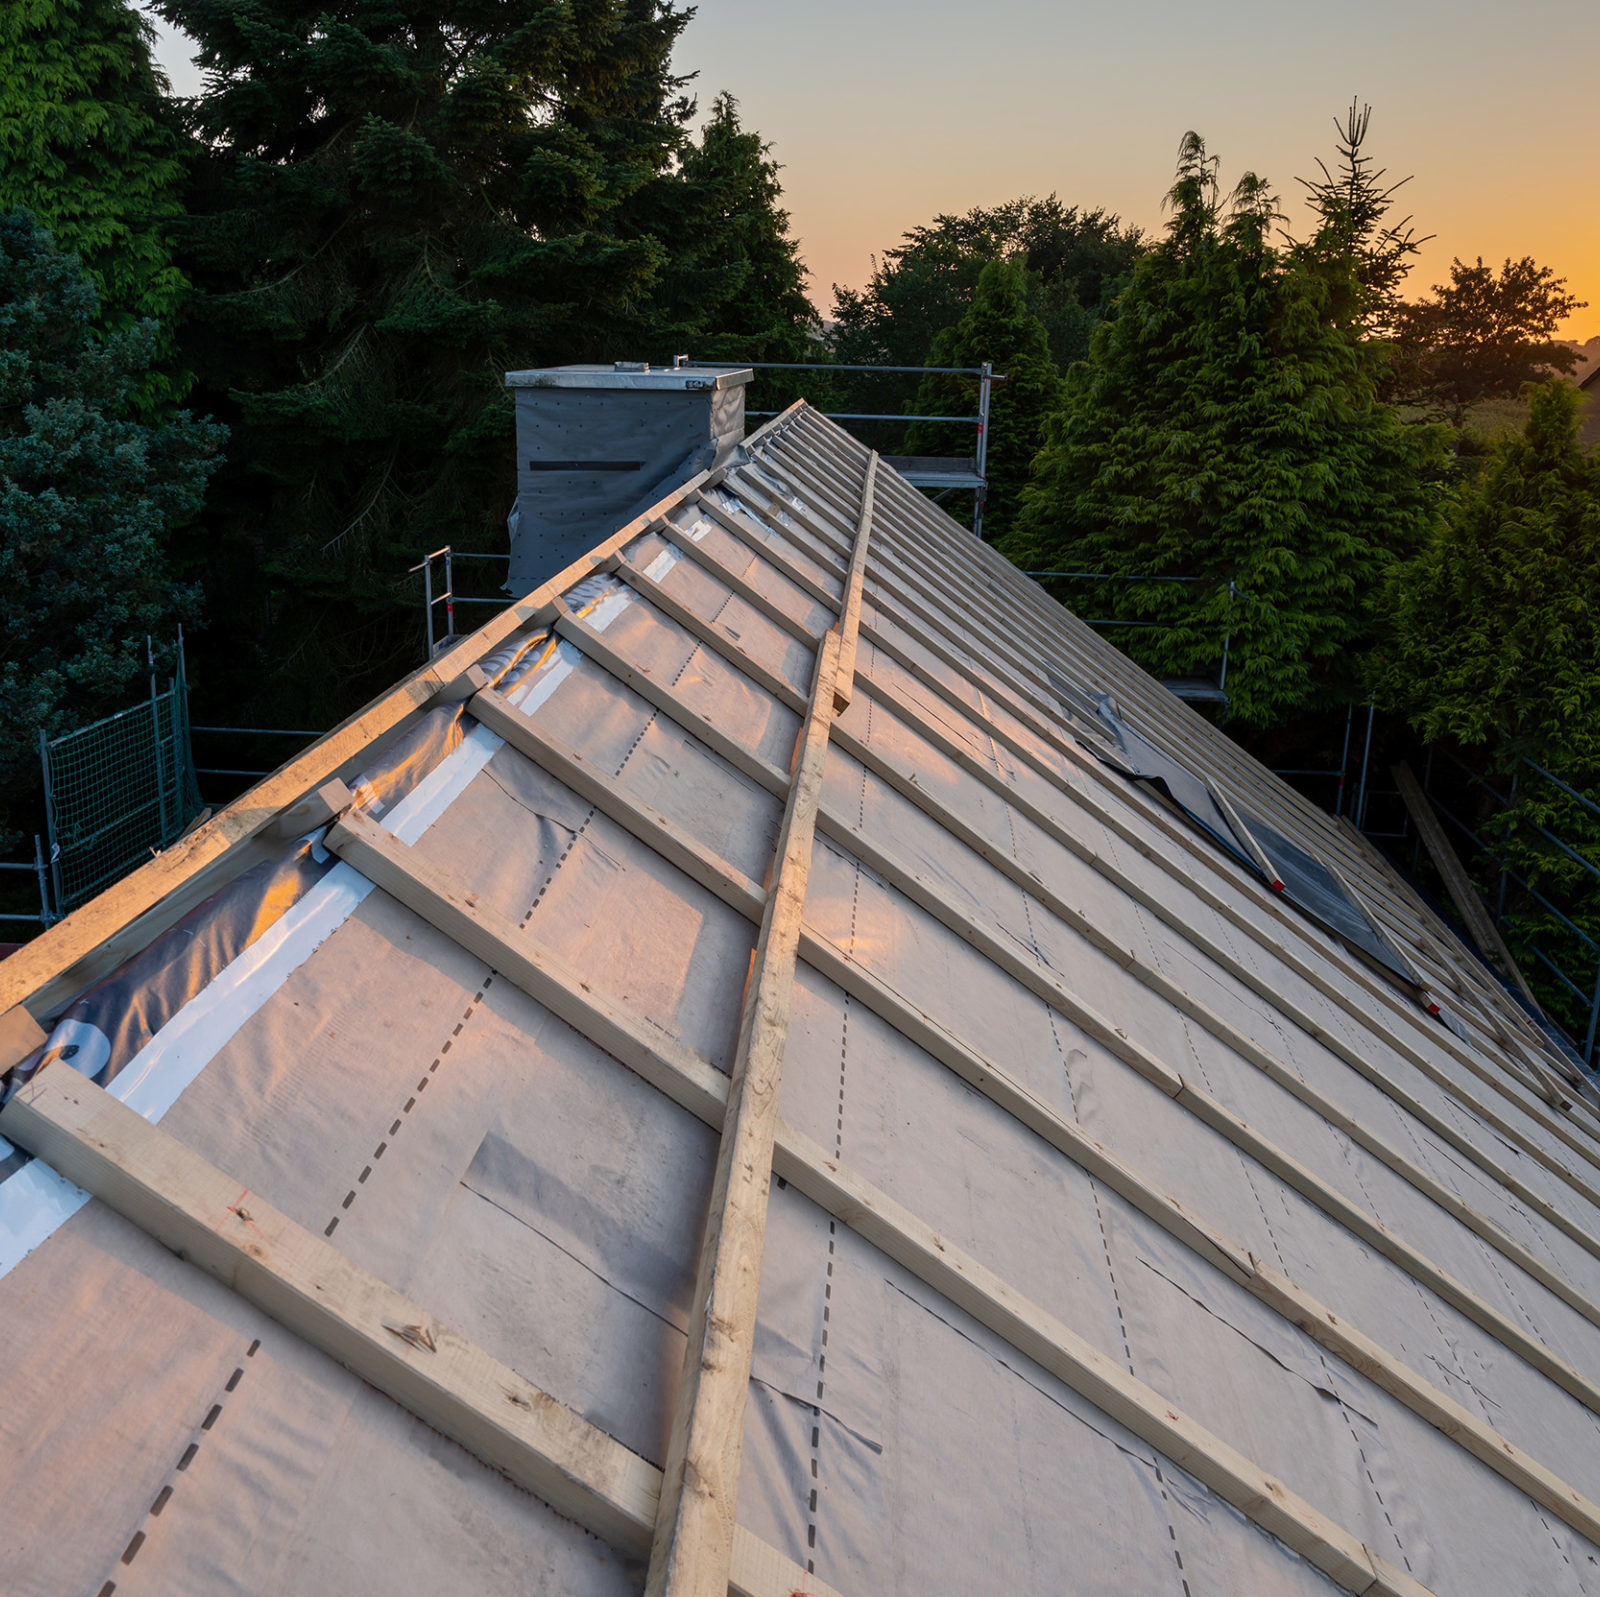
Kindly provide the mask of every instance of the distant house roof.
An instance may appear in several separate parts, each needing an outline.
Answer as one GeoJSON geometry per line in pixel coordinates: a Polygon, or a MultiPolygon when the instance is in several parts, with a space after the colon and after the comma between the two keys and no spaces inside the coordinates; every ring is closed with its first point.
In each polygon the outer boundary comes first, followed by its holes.
{"type": "Polygon", "coordinates": [[[1600,1118],[1570,1067],[1366,841],[1297,794],[836,427],[802,403],[750,437],[733,464],[696,477],[135,873],[0,964],[0,1068],[14,1063],[0,1129],[0,1486],[6,1591],[620,1596],[650,1589],[763,1597],[1031,1597],[1068,1592],[1479,1597],[1600,1591],[1600,1118]]]}
{"type": "Polygon", "coordinates": [[[1600,359],[1596,359],[1591,365],[1590,369],[1579,378],[1578,385],[1580,389],[1588,389],[1600,382],[1600,359]]]}

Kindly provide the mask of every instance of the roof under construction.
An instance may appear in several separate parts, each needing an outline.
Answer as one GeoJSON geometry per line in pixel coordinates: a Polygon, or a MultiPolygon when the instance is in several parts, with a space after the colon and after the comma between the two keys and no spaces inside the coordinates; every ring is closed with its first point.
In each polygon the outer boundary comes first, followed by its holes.
{"type": "Polygon", "coordinates": [[[1373,1593],[1401,1597],[1600,1592],[1600,1113],[1570,1064],[1361,837],[1307,803],[837,428],[802,403],[117,886],[0,965],[0,1064],[12,1066],[0,1126],[0,1583],[11,1593],[840,1593],[1373,1593]]]}

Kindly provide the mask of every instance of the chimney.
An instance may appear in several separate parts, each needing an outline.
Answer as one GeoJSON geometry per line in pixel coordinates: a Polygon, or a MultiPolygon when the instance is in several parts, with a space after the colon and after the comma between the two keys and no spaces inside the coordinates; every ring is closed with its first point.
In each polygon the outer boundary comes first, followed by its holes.
{"type": "Polygon", "coordinates": [[[506,384],[515,392],[518,496],[508,519],[511,555],[507,586],[514,593],[528,593],[694,474],[723,465],[740,445],[744,432],[744,387],[754,375],[748,367],[694,369],[619,362],[612,365],[571,365],[506,373],[506,384]]]}

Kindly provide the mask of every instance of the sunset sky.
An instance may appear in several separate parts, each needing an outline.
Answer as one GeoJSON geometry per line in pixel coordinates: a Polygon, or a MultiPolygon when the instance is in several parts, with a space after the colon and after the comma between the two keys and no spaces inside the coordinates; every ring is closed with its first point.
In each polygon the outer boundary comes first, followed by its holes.
{"type": "MultiPolygon", "coordinates": [[[[701,0],[678,52],[679,71],[695,71],[702,105],[723,88],[738,96],[745,121],[772,143],[819,307],[830,310],[832,284],[862,285],[874,255],[931,216],[1054,189],[1066,202],[1107,208],[1144,227],[1158,227],[1180,135],[1193,127],[1221,158],[1225,183],[1249,167],[1271,180],[1294,222],[1302,218],[1295,179],[1332,154],[1332,120],[1356,94],[1375,108],[1368,146],[1393,177],[1415,174],[1401,197],[1423,233],[1436,233],[1411,281],[1414,293],[1445,276],[1452,255],[1491,261],[1531,254],[1591,303],[1563,331],[1581,339],[1600,332],[1600,101],[1592,90],[1600,51],[1600,2],[1584,0],[1347,0],[1339,7],[1296,0],[1122,0],[1090,7],[1045,0],[701,0]]],[[[195,85],[184,41],[167,33],[159,52],[180,93],[195,85]]]]}

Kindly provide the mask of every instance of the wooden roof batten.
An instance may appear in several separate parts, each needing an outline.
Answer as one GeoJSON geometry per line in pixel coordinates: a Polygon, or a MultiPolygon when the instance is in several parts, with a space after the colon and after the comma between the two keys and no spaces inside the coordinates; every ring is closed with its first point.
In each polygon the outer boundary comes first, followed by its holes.
{"type": "MultiPolygon", "coordinates": [[[[958,598],[952,593],[940,601],[934,585],[943,583],[937,560],[925,558],[914,568],[901,562],[878,574],[892,579],[886,589],[881,582],[877,591],[880,602],[887,597],[890,611],[904,610],[938,635],[930,639],[924,631],[918,642],[948,664],[957,664],[960,657],[951,653],[951,647],[972,649],[976,658],[985,659],[985,651],[1005,650],[1006,646],[999,637],[979,636],[959,621],[958,598]],[[919,591],[932,600],[952,606],[943,620],[934,610],[908,597],[907,589],[919,591]]],[[[1001,687],[1001,699],[1034,732],[1065,757],[1088,767],[1091,779],[1109,780],[1092,759],[1085,762],[1081,753],[1071,748],[1054,725],[1040,718],[1046,707],[1031,689],[1021,689],[1029,701],[1025,704],[1011,697],[1007,688],[1001,687]]],[[[1543,1098],[1562,1107],[1575,1108],[1569,1095],[1557,1095],[1541,1077],[1546,1068],[1524,1050],[1517,1066],[1506,1060],[1505,1068],[1543,1098]],[[1535,1080],[1518,1073],[1534,1071],[1535,1080]]],[[[1152,695],[1152,711],[1160,717],[1184,716],[1182,730],[1188,731],[1191,722],[1212,739],[1218,735],[1208,722],[1185,708],[1179,709],[1167,694],[1144,689],[1152,695]]],[[[974,552],[955,546],[943,552],[944,563],[965,568],[981,586],[994,589],[995,575],[982,566],[973,566],[974,552]]],[[[1193,855],[1214,857],[1214,852],[1183,821],[1167,820],[1162,828],[1193,855]]],[[[1027,610],[1051,602],[1013,571],[1006,574],[1008,592],[1013,584],[1020,584],[1027,610]]],[[[823,542],[833,542],[837,535],[797,509],[796,519],[823,542]]],[[[1383,976],[1366,983],[1381,1001],[1392,1007],[1396,1004],[1391,983],[1383,976]]],[[[1485,1074],[1483,1066],[1471,1054],[1448,1037],[1441,1040],[1444,1045],[1477,1073],[1485,1074]]],[[[1058,632],[1055,643],[1070,642],[1070,629],[1083,627],[1069,613],[1056,607],[1067,631],[1058,632]]],[[[1269,899],[1267,908],[1280,920],[1295,921],[1295,912],[1269,899]]],[[[1081,673],[1087,663],[1081,655],[1060,656],[1063,667],[1081,673]]],[[[1051,691],[1029,664],[1013,658],[1012,666],[1034,676],[1040,692],[1051,691]]],[[[1162,807],[1144,794],[1136,794],[1135,802],[1159,815],[1162,807]]],[[[1296,816],[1300,809],[1311,809],[1305,800],[1288,789],[1296,816]]],[[[1511,1012],[1517,1024],[1531,1034],[1531,1025],[1513,1005],[1511,1012]]],[[[1305,844],[1315,853],[1320,849],[1319,836],[1302,833],[1305,844]]],[[[1532,1039],[1539,1050],[1553,1058],[1543,1037],[1532,1032],[1532,1039]]],[[[925,684],[949,698],[949,687],[936,681],[925,684]]],[[[1027,749],[1012,750],[1033,765],[1037,758],[1027,749]]],[[[1490,1035],[1509,1044],[1502,1031],[1490,1024],[1490,1035]]],[[[1591,1113],[1581,1124],[1590,1133],[1596,1130],[1591,1113]]],[[[1500,992],[1491,990],[1488,996],[1499,1002],[1508,1002],[1500,992]]],[[[925,518],[929,508],[924,500],[919,506],[918,515],[925,518]]],[[[880,539],[880,548],[893,554],[893,545],[880,539]]],[[[1059,783],[1059,773],[1045,770],[1041,773],[1059,783]]],[[[782,467],[769,461],[767,467],[782,476],[782,467]]],[[[1335,828],[1339,849],[1349,846],[1335,828]]],[[[1419,913],[1430,918],[1433,912],[1418,903],[1419,913]]],[[[1362,874],[1371,874],[1364,855],[1362,859],[1362,874]]],[[[922,672],[910,664],[906,667],[922,678],[922,672]]],[[[1474,966],[1471,972],[1475,980],[1483,976],[1474,966]]],[[[904,613],[897,618],[897,624],[906,625],[904,613]]],[[[1415,943],[1414,934],[1408,934],[1408,942],[1415,943]]],[[[1415,1005],[1405,1006],[1415,1016],[1415,1005]]],[[[1002,671],[1007,682],[1015,680],[1002,671]]],[[[898,492],[909,495],[901,484],[898,492]]],[[[1441,934],[1448,939],[1450,935],[1441,928],[1441,934]]],[[[874,639],[884,646],[887,640],[874,639]]],[[[1127,670],[1126,663],[1117,669],[1127,670]]]]}
{"type": "MultiPolygon", "coordinates": [[[[1398,1400],[1457,1446],[1590,1541],[1600,1542],[1600,1506],[1328,1307],[1039,1098],[805,920],[806,876],[817,831],[983,955],[1237,1149],[1460,1312],[1568,1396],[1600,1416],[1600,1386],[1098,1013],[1040,960],[1026,957],[822,796],[822,773],[831,744],[1159,997],[1364,1149],[1495,1252],[1599,1327],[1600,1304],[1256,1041],[1095,923],[838,721],[860,693],[1110,881],[1130,892],[1137,884],[866,668],[857,674],[859,642],[910,671],[952,709],[972,711],[862,614],[907,573],[897,541],[912,536],[905,496],[919,497],[797,404],[749,440],[801,472],[806,450],[834,449],[825,496],[853,537],[815,517],[809,530],[836,560],[838,594],[755,534],[715,498],[725,478],[736,487],[746,470],[700,475],[0,970],[0,1015],[15,1058],[37,1046],[34,1024],[247,863],[252,844],[288,813],[326,812],[330,851],[721,1135],[682,1379],[664,1472],[447,1328],[412,1302],[63,1064],[47,1066],[0,1113],[0,1131],[420,1417],[624,1552],[649,1558],[650,1597],[834,1597],[832,1589],[735,1522],[744,1402],[750,1376],[768,1184],[773,1173],[1173,1461],[1349,1592],[1427,1597],[1428,1590],[777,1114],[791,988],[803,962],[875,1014],[1210,1265],[1398,1400]],[[378,826],[339,787],[375,744],[437,702],[466,700],[468,714],[757,927],[730,1077],[480,903],[470,890],[378,826]],[[654,808],[623,791],[584,751],[534,724],[476,667],[512,634],[558,636],[785,804],[766,884],[754,882],[654,808]],[[718,726],[574,611],[562,597],[584,575],[611,575],[802,720],[790,768],[785,771],[718,726]],[[814,654],[810,691],[803,694],[628,557],[627,544],[650,531],[814,654]],[[692,508],[837,618],[818,634],[670,519],[692,508]]],[[[1600,1260],[1600,1237],[1389,1077],[1354,1044],[1272,994],[1279,1011],[1575,1245],[1600,1260]]],[[[1508,1117],[1513,1104],[1596,1169],[1588,1124],[1533,1112],[1519,1076],[1479,1066],[1474,1076],[1506,1103],[1494,1110],[1433,1062],[1409,1013],[1406,1034],[1393,1047],[1581,1198],[1600,1205],[1600,1190],[1508,1117]]],[[[1146,818],[1212,875],[1256,887],[1158,806],[1080,753],[1027,695],[1017,699],[1068,761],[1087,774],[1073,784],[1014,739],[1008,747],[1067,801],[1109,814],[1115,799],[1146,818]]],[[[901,608],[894,625],[937,655],[959,660],[958,618],[928,634],[936,610],[901,608]]],[[[1204,950],[1265,999],[1261,977],[1213,942],[1204,950]]],[[[782,518],[751,511],[782,538],[782,518]]]]}

